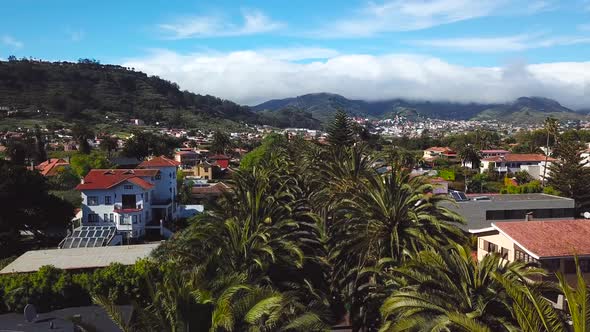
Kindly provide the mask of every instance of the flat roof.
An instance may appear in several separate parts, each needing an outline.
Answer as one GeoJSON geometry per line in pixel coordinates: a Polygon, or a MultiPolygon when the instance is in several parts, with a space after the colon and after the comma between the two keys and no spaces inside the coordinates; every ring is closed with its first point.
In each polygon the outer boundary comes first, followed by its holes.
{"type": "Polygon", "coordinates": [[[43,266],[50,265],[60,269],[84,269],[105,267],[113,263],[119,263],[125,265],[133,265],[137,260],[148,257],[154,249],[155,249],[161,244],[159,243],[118,246],[60,249],[33,250],[25,253],[1,270],[0,274],[15,273],[34,272],[43,266]]]}
{"type": "Polygon", "coordinates": [[[488,197],[492,201],[500,202],[521,201],[527,201],[550,200],[572,200],[571,198],[563,197],[541,193],[519,194],[492,194],[470,194],[466,195],[472,200],[463,202],[457,202],[467,204],[475,202],[486,202],[484,201],[474,201],[473,199],[477,197],[488,197]]]}
{"type": "Polygon", "coordinates": [[[570,220],[538,221],[502,222],[495,222],[491,225],[504,235],[531,254],[536,258],[565,257],[576,255],[585,256],[590,255],[590,220],[584,219],[574,219],[570,220]]]}

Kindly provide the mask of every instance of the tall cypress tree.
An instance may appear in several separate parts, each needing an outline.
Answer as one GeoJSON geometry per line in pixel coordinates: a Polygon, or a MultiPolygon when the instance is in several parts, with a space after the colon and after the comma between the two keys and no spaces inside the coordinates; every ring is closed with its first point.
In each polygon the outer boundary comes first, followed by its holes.
{"type": "Polygon", "coordinates": [[[348,117],[346,113],[341,110],[337,110],[334,116],[334,119],[327,129],[328,136],[328,140],[332,146],[340,147],[353,145],[355,138],[353,124],[348,117]]]}
{"type": "Polygon", "coordinates": [[[590,167],[587,166],[588,162],[583,160],[581,156],[582,147],[578,143],[569,141],[562,141],[557,147],[555,153],[561,160],[553,162],[549,168],[550,174],[547,184],[557,190],[564,196],[575,199],[577,212],[583,212],[590,211],[590,167]]]}

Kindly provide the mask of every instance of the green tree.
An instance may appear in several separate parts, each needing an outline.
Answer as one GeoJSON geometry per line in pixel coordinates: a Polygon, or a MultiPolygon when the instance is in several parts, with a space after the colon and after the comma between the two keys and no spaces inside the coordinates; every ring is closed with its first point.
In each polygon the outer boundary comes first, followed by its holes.
{"type": "Polygon", "coordinates": [[[88,154],[91,152],[91,148],[88,142],[88,139],[91,139],[94,135],[93,131],[87,126],[83,124],[78,123],[72,127],[71,131],[73,136],[78,143],[79,147],[79,152],[83,154],[88,154]]]}
{"type": "Polygon", "coordinates": [[[555,152],[559,156],[560,160],[551,163],[549,168],[550,174],[547,184],[559,192],[564,196],[574,198],[578,212],[585,212],[590,206],[590,169],[581,156],[581,147],[578,143],[563,141],[558,144],[555,152]]]}
{"type": "Polygon", "coordinates": [[[110,168],[112,165],[108,160],[106,156],[101,152],[97,151],[93,151],[89,154],[77,153],[73,155],[70,159],[70,166],[71,168],[79,178],[83,178],[92,169],[101,169],[110,168]]]}
{"type": "MultiPolygon", "coordinates": [[[[549,145],[550,141],[550,137],[553,136],[555,143],[557,143],[557,139],[559,127],[559,123],[557,119],[548,116],[544,122],[544,127],[547,136],[546,140],[545,161],[545,165],[547,165],[548,159],[550,154],[550,147],[549,145]]],[[[544,167],[543,175],[542,179],[542,185],[544,186],[546,182],[547,167],[544,167]]]]}
{"type": "MultiPolygon", "coordinates": [[[[395,271],[404,285],[393,292],[384,302],[381,311],[384,321],[383,331],[417,330],[478,331],[518,331],[519,323],[514,317],[513,296],[526,292],[525,287],[537,291],[537,287],[526,279],[544,274],[541,270],[527,267],[525,263],[518,262],[506,263],[498,254],[488,255],[478,262],[474,260],[470,248],[458,245],[438,251],[433,249],[420,252],[411,260],[395,271]]],[[[559,326],[560,322],[556,321],[549,326],[559,326]]],[[[547,307],[549,302],[541,302],[547,307]]]]}
{"type": "Polygon", "coordinates": [[[218,130],[214,132],[213,136],[213,140],[211,144],[210,151],[214,153],[225,154],[227,154],[228,149],[232,147],[233,144],[229,135],[219,130],[218,130]]]}
{"type": "Polygon", "coordinates": [[[471,163],[471,168],[474,169],[479,169],[479,167],[481,160],[481,155],[479,151],[472,145],[465,145],[459,149],[458,154],[458,155],[462,162],[462,165],[465,165],[465,163],[471,163]]]}
{"type": "Polygon", "coordinates": [[[45,149],[45,145],[46,143],[40,128],[37,124],[34,129],[35,146],[34,157],[37,164],[41,163],[47,160],[47,153],[45,149]]]}
{"type": "Polygon", "coordinates": [[[332,146],[338,147],[349,146],[353,144],[355,140],[354,132],[354,128],[352,123],[347,114],[343,110],[338,110],[334,115],[334,119],[328,127],[327,130],[328,136],[328,140],[332,146]]]}
{"type": "Polygon", "coordinates": [[[47,192],[48,187],[44,177],[36,172],[30,171],[19,165],[15,165],[0,159],[0,200],[6,208],[0,209],[0,245],[3,249],[2,256],[9,256],[20,249],[19,239],[21,238],[21,232],[30,232],[37,240],[43,240],[47,237],[44,232],[49,227],[66,228],[73,216],[74,207],[67,202],[47,192]]]}
{"type": "Polygon", "coordinates": [[[101,150],[105,151],[107,153],[107,157],[110,158],[112,155],[113,151],[116,151],[118,147],[118,140],[116,137],[110,136],[106,136],[102,138],[99,146],[101,150]]]}

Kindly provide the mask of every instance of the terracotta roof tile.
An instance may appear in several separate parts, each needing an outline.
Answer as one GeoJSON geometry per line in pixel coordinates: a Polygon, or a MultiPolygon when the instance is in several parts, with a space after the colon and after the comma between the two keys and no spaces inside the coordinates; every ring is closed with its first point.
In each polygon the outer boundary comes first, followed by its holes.
{"type": "MultiPolygon", "coordinates": [[[[503,156],[496,156],[482,159],[482,161],[503,162],[538,162],[545,161],[545,155],[541,154],[512,154],[510,153],[503,156]]],[[[547,160],[552,162],[557,160],[548,156],[547,160]]]]}
{"type": "Polygon", "coordinates": [[[143,162],[138,166],[139,168],[160,167],[175,167],[180,165],[182,164],[172,159],[170,159],[164,156],[159,156],[143,162]]]}
{"type": "Polygon", "coordinates": [[[570,220],[532,221],[508,222],[496,222],[491,225],[510,237],[524,248],[540,257],[554,257],[578,255],[590,255],[590,220],[582,219],[570,220]]]}
{"type": "Polygon", "coordinates": [[[150,189],[154,185],[144,180],[140,177],[147,177],[156,176],[160,171],[156,169],[116,169],[112,170],[104,169],[92,169],[84,178],[84,183],[79,184],[76,188],[78,190],[87,190],[108,189],[128,180],[140,186],[145,189],[150,189]],[[146,183],[152,186],[146,185],[146,183]]]}

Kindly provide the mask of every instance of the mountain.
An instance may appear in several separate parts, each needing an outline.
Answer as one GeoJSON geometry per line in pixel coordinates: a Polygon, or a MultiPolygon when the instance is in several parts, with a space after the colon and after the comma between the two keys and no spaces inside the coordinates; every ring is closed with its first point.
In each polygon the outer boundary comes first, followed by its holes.
{"type": "Polygon", "coordinates": [[[10,61],[0,61],[0,110],[4,109],[19,110],[9,118],[2,118],[5,114],[0,111],[0,122],[8,121],[15,117],[23,119],[51,119],[67,123],[78,121],[92,124],[110,121],[125,122],[131,118],[140,118],[148,124],[159,123],[192,127],[198,127],[204,124],[235,125],[239,122],[258,123],[260,116],[244,106],[212,96],[195,94],[187,91],[181,91],[177,84],[132,69],[114,65],[103,65],[94,60],[82,59],[77,63],[10,59],[10,61]]]}
{"type": "Polygon", "coordinates": [[[508,122],[523,123],[529,123],[541,121],[548,116],[552,116],[562,119],[580,119],[586,116],[560,105],[557,101],[540,97],[522,97],[511,103],[501,104],[463,103],[425,101],[413,101],[401,99],[396,99],[381,101],[374,101],[352,100],[336,94],[322,93],[315,93],[292,98],[280,99],[274,99],[252,107],[256,111],[275,111],[287,108],[299,109],[311,113],[313,117],[322,121],[329,121],[336,110],[341,109],[353,116],[359,116],[373,118],[382,118],[402,113],[431,118],[463,120],[475,119],[482,120],[496,119],[508,122]]]}

